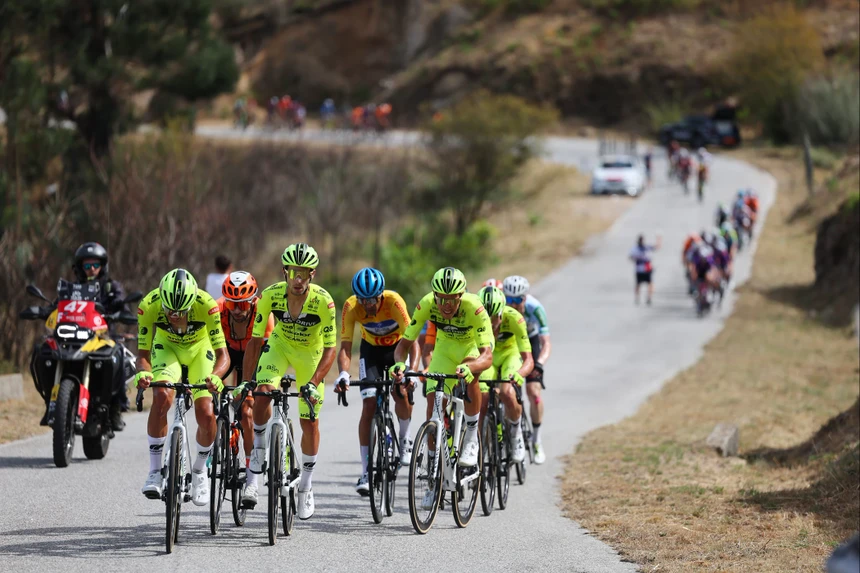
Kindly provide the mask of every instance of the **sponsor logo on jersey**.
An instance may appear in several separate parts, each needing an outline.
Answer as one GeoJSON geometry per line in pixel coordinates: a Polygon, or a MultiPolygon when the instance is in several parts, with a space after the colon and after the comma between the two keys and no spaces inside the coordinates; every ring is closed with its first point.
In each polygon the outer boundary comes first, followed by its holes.
{"type": "Polygon", "coordinates": [[[208,312],[209,315],[211,315],[215,314],[219,312],[219,307],[217,306],[213,306],[208,312]]]}
{"type": "Polygon", "coordinates": [[[138,316],[139,315],[143,315],[144,314],[144,310],[143,309],[139,307],[137,311],[138,316]]]}
{"type": "Polygon", "coordinates": [[[485,310],[483,306],[479,306],[477,310],[476,308],[475,314],[476,316],[481,314],[485,310]]]}
{"type": "Polygon", "coordinates": [[[326,306],[331,309],[335,307],[335,303],[332,301],[326,306]]]}

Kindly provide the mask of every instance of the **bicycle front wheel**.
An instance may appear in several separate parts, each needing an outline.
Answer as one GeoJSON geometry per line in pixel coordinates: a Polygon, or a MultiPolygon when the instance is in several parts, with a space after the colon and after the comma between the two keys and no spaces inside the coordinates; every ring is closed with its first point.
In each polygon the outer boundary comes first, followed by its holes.
{"type": "Polygon", "coordinates": [[[219,532],[222,504],[226,496],[228,468],[231,460],[230,443],[230,428],[226,420],[219,418],[217,423],[215,440],[213,444],[211,458],[211,465],[209,469],[210,485],[210,529],[212,536],[219,532]]]}
{"type": "Polygon", "coordinates": [[[171,554],[175,543],[178,539],[178,531],[181,507],[184,495],[182,486],[184,477],[182,473],[181,461],[183,440],[181,430],[177,428],[171,434],[169,447],[170,449],[167,466],[167,490],[165,499],[166,509],[166,552],[171,554]]]}
{"type": "MultiPolygon", "coordinates": [[[[460,528],[467,526],[474,514],[481,485],[482,469],[482,455],[480,451],[481,440],[478,440],[479,450],[477,465],[472,467],[464,467],[457,465],[455,470],[456,474],[456,480],[452,506],[455,521],[460,528]]],[[[462,436],[459,443],[463,443],[462,436]]]]}
{"type": "MultiPolygon", "coordinates": [[[[236,428],[238,432],[237,445],[238,443],[239,453],[233,455],[231,443],[229,471],[229,482],[231,489],[231,503],[234,522],[237,527],[243,526],[245,522],[247,510],[242,507],[242,499],[246,484],[245,479],[240,472],[240,467],[239,456],[244,455],[243,444],[243,432],[242,428],[239,424],[234,422],[236,428]]],[[[245,476],[250,471],[246,469],[245,476]]]]}
{"type": "Polygon", "coordinates": [[[284,456],[282,428],[278,425],[273,425],[269,444],[267,473],[268,483],[268,539],[270,545],[274,545],[276,540],[279,526],[280,492],[283,472],[284,456]]]}
{"type": "Polygon", "coordinates": [[[386,426],[388,434],[391,439],[391,447],[386,457],[385,515],[389,517],[393,515],[393,510],[395,494],[396,476],[397,476],[401,455],[400,443],[394,425],[393,418],[390,413],[386,419],[386,426]]]}
{"type": "Polygon", "coordinates": [[[416,532],[424,535],[431,527],[437,514],[442,494],[442,461],[439,457],[439,449],[443,444],[436,444],[437,421],[431,420],[422,424],[417,433],[414,442],[409,474],[409,493],[408,497],[411,522],[416,532]]]}
{"type": "Polygon", "coordinates": [[[379,420],[375,418],[372,426],[368,454],[368,465],[367,470],[370,502],[373,521],[378,524],[382,522],[384,515],[385,497],[387,486],[387,473],[386,469],[387,451],[386,437],[379,420]]]}
{"type": "Polygon", "coordinates": [[[490,409],[484,419],[481,432],[481,441],[483,472],[481,487],[481,502],[484,515],[490,515],[494,509],[495,495],[496,471],[495,441],[496,431],[495,417],[490,409]]]}
{"type": "MultiPolygon", "coordinates": [[[[288,449],[285,453],[285,459],[284,474],[286,482],[291,483],[300,476],[298,463],[295,450],[295,444],[292,421],[287,419],[288,431],[288,435],[284,446],[288,449]]],[[[296,509],[296,491],[294,487],[290,487],[287,496],[281,495],[281,502],[282,523],[284,534],[287,536],[291,535],[295,519],[296,509]]]]}

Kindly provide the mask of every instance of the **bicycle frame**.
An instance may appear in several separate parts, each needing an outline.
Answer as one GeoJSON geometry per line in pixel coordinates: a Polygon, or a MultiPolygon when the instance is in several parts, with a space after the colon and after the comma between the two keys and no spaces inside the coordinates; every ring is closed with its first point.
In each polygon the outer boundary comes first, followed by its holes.
{"type": "MultiPolygon", "coordinates": [[[[441,456],[443,462],[442,471],[442,491],[455,491],[457,484],[456,472],[460,451],[460,438],[462,433],[465,414],[464,400],[451,394],[444,393],[444,389],[437,388],[433,412],[430,420],[436,422],[436,455],[433,461],[433,474],[434,476],[441,456]],[[453,417],[453,431],[447,428],[443,414],[447,418],[453,417]],[[442,403],[447,397],[447,404],[442,403]],[[449,445],[447,438],[452,438],[449,445]],[[443,448],[443,443],[448,446],[443,448]],[[439,455],[444,451],[444,456],[439,455]]],[[[462,486],[480,477],[480,471],[474,473],[460,481],[458,485],[462,486]]]]}
{"type": "Polygon", "coordinates": [[[168,473],[167,466],[168,461],[172,452],[169,438],[176,429],[181,429],[182,440],[181,444],[180,473],[184,476],[182,482],[183,503],[190,501],[190,469],[189,462],[191,454],[190,443],[185,418],[188,409],[187,402],[191,397],[186,391],[181,394],[177,393],[177,400],[175,400],[174,419],[168,430],[166,445],[163,457],[162,474],[162,500],[166,501],[165,497],[167,494],[167,477],[168,473]]]}

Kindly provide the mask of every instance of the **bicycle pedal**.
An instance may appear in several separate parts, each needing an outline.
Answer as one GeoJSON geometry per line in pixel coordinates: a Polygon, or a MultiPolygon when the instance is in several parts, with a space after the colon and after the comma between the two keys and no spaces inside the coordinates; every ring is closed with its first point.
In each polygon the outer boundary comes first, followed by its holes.
{"type": "Polygon", "coordinates": [[[183,502],[185,502],[186,503],[191,501],[191,497],[190,493],[185,493],[183,497],[183,502]]]}

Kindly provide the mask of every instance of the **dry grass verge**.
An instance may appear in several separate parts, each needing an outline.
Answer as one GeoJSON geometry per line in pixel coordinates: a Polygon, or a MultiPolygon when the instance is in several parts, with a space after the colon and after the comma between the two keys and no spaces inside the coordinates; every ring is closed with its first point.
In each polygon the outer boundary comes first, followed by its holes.
{"type": "Polygon", "coordinates": [[[858,525],[858,417],[844,439],[828,451],[818,450],[792,467],[776,467],[762,460],[722,459],[704,446],[704,440],[717,422],[728,421],[739,424],[742,452],[760,448],[788,448],[804,442],[828,421],[852,404],[858,396],[858,345],[848,329],[824,326],[806,307],[813,271],[814,228],[793,221],[791,216],[807,197],[797,153],[743,152],[743,156],[775,174],[780,189],[759,244],[754,271],[723,331],[707,346],[702,360],[670,381],[631,418],[588,434],[568,461],[562,487],[564,509],[568,515],[648,571],[739,571],[774,572],[819,570],[827,554],[858,525]]]}

